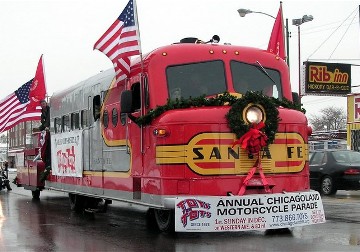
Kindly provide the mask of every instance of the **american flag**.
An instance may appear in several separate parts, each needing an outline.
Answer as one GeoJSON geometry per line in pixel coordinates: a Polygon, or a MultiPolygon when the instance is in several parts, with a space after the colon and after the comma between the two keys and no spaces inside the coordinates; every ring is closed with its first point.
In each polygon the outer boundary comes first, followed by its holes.
{"type": "Polygon", "coordinates": [[[43,71],[42,56],[41,56],[34,79],[32,79],[24,84],[17,90],[0,101],[0,133],[10,129],[21,122],[28,121],[36,120],[40,120],[41,114],[40,100],[44,99],[46,92],[44,75],[43,71]]]}
{"type": "Polygon", "coordinates": [[[139,32],[137,24],[136,11],[136,5],[134,5],[134,0],[130,0],[120,15],[116,20],[94,45],[94,49],[97,49],[105,54],[113,63],[115,69],[117,82],[118,82],[126,78],[130,73],[130,57],[141,54],[139,32]]]}

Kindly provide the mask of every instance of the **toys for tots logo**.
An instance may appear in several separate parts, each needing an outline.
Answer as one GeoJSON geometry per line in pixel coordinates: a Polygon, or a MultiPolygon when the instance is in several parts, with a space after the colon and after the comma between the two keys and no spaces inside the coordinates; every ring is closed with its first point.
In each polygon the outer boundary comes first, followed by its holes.
{"type": "Polygon", "coordinates": [[[211,216],[211,212],[209,211],[211,207],[211,204],[200,200],[194,199],[186,199],[181,201],[177,204],[177,208],[181,208],[182,212],[181,221],[184,227],[186,227],[188,223],[188,221],[192,221],[196,220],[200,218],[210,218],[211,216]]]}

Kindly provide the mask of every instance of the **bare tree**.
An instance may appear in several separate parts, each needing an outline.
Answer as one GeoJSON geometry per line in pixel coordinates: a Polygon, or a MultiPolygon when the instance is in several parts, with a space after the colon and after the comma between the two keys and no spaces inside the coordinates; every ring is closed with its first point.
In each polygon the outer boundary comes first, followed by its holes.
{"type": "Polygon", "coordinates": [[[319,114],[315,115],[311,115],[309,118],[309,121],[312,126],[314,131],[323,130],[333,130],[346,129],[346,123],[347,117],[346,113],[343,108],[339,108],[331,106],[321,109],[319,114]]]}
{"type": "Polygon", "coordinates": [[[0,137],[0,143],[7,143],[7,135],[5,134],[1,134],[0,137]]]}

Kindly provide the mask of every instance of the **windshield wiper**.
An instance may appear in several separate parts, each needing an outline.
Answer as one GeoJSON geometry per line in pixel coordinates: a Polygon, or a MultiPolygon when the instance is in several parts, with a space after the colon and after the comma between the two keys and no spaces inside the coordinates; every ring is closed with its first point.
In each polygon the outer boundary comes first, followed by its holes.
{"type": "Polygon", "coordinates": [[[259,61],[256,61],[256,63],[259,67],[259,69],[272,81],[275,85],[276,83],[275,82],[267,72],[264,67],[263,67],[259,61]]]}

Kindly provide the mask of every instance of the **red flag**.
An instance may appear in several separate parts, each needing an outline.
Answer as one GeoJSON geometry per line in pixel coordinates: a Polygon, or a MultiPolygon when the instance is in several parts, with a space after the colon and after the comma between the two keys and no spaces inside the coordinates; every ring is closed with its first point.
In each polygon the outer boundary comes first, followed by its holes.
{"type": "Polygon", "coordinates": [[[46,89],[44,72],[42,55],[39,60],[35,76],[33,80],[29,95],[30,99],[30,105],[33,109],[34,108],[39,105],[40,101],[46,98],[46,89]]]}
{"type": "Polygon", "coordinates": [[[136,13],[136,6],[133,1],[134,0],[130,0],[120,15],[116,20],[101,37],[94,45],[94,49],[97,49],[105,54],[113,63],[115,69],[117,82],[126,78],[130,73],[130,57],[141,54],[139,33],[138,29],[136,13]]]}
{"type": "Polygon", "coordinates": [[[44,77],[42,60],[42,56],[41,56],[34,79],[32,79],[23,85],[17,90],[0,101],[0,133],[4,131],[8,130],[21,122],[28,121],[36,120],[40,120],[41,114],[41,109],[39,101],[45,98],[46,90],[44,77]]]}
{"type": "Polygon", "coordinates": [[[276,55],[285,60],[286,56],[285,50],[284,29],[283,20],[282,9],[282,5],[280,2],[280,7],[273,27],[269,42],[267,51],[268,51],[276,55]]]}

